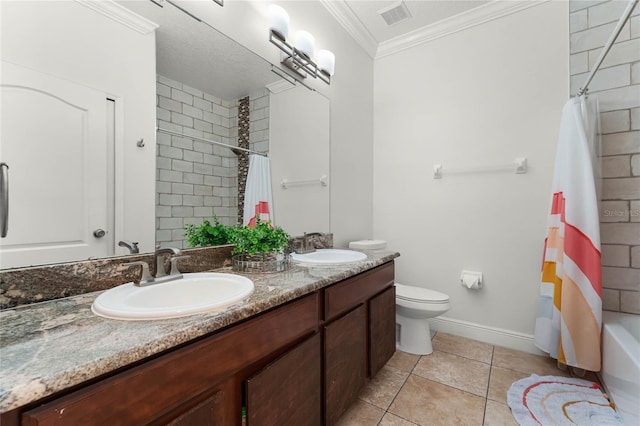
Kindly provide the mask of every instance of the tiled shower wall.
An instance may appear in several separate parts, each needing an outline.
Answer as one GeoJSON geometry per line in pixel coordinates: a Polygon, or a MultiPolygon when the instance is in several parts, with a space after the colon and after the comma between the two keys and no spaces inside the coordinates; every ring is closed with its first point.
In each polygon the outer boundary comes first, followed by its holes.
{"type": "MultiPolygon", "coordinates": [[[[200,224],[205,219],[211,219],[215,214],[223,224],[235,224],[237,219],[237,158],[230,149],[208,143],[157,132],[156,241],[163,246],[185,248],[184,226],[188,224],[200,224]]],[[[237,105],[162,76],[157,77],[157,119],[159,127],[186,135],[236,145],[231,136],[231,128],[237,125],[237,105]]]]}
{"type": "Polygon", "coordinates": [[[250,95],[250,140],[250,149],[258,152],[267,153],[269,149],[269,115],[270,111],[269,106],[270,101],[269,90],[265,89],[255,92],[250,95]]]}
{"type": "MultiPolygon", "coordinates": [[[[602,174],[601,233],[603,276],[603,309],[640,314],[640,7],[636,6],[630,22],[626,25],[589,86],[589,92],[599,98],[602,139],[602,174]]],[[[570,59],[571,91],[574,96],[583,83],[627,5],[626,1],[572,1],[570,3],[570,59]]]]}
{"type": "MultiPolygon", "coordinates": [[[[245,190],[238,185],[241,172],[247,174],[238,168],[238,158],[230,149],[205,142],[165,134],[158,131],[157,138],[156,225],[156,242],[161,245],[182,248],[187,248],[183,227],[188,224],[201,224],[205,218],[211,221],[215,214],[222,224],[231,225],[238,223],[238,200],[245,190]]],[[[186,135],[238,146],[238,100],[226,101],[163,76],[157,75],[157,121],[159,127],[186,135]]],[[[269,152],[269,91],[265,89],[251,94],[249,98],[249,148],[261,152],[269,152]]]]}

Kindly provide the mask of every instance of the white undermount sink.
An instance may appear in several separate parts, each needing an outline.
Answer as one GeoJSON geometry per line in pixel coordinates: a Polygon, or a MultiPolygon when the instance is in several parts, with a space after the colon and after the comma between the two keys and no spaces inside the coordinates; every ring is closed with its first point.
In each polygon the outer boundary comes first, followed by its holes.
{"type": "Polygon", "coordinates": [[[242,276],[223,273],[188,273],[183,275],[182,279],[140,287],[136,286],[132,283],[124,284],[106,291],[97,297],[91,307],[93,312],[97,315],[108,318],[126,320],[140,320],[163,319],[180,317],[222,309],[247,297],[254,292],[254,281],[242,276]]]}
{"type": "Polygon", "coordinates": [[[361,252],[349,250],[337,249],[319,249],[313,252],[304,254],[291,253],[291,257],[294,262],[317,265],[327,265],[351,263],[361,261],[367,259],[367,255],[361,252]]]}

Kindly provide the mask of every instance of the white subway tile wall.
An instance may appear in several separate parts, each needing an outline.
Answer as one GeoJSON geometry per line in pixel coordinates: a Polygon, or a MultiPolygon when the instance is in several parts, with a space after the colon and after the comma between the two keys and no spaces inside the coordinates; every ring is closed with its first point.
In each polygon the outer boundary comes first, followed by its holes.
{"type": "MultiPolygon", "coordinates": [[[[188,224],[201,224],[205,218],[211,220],[215,214],[222,224],[230,225],[238,223],[238,198],[245,190],[238,185],[238,158],[230,149],[209,143],[157,132],[156,225],[156,240],[158,244],[180,248],[187,248],[184,226],[188,224]]],[[[157,126],[191,136],[238,146],[238,100],[224,100],[158,74],[157,79],[157,126]]],[[[260,152],[269,152],[269,93],[266,89],[250,94],[250,149],[260,152]]]]}
{"type": "MultiPolygon", "coordinates": [[[[640,7],[636,7],[630,21],[626,25],[589,86],[589,93],[597,96],[600,102],[602,139],[602,174],[601,233],[603,276],[603,309],[640,314],[640,209],[640,7]]],[[[603,47],[627,5],[627,1],[581,1],[571,0],[570,5],[570,73],[572,96],[577,93],[596,61],[603,47]]]]}
{"type": "MultiPolygon", "coordinates": [[[[208,143],[157,132],[156,240],[159,245],[187,248],[183,227],[188,224],[201,224],[205,218],[211,220],[215,214],[223,224],[235,224],[237,219],[237,159],[231,150],[208,143]]],[[[157,75],[157,126],[187,135],[234,145],[235,141],[231,136],[231,124],[238,111],[234,104],[215,97],[171,79],[157,75]]]]}
{"type": "Polygon", "coordinates": [[[270,109],[269,110],[270,101],[269,92],[267,88],[250,94],[250,149],[254,151],[265,153],[269,152],[269,125],[270,109]]]}

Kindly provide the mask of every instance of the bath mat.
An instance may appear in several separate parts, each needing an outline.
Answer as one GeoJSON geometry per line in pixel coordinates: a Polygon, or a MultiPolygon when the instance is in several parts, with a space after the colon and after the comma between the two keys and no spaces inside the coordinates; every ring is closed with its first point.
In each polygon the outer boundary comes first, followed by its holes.
{"type": "Polygon", "coordinates": [[[539,376],[535,375],[519,380],[512,384],[507,395],[507,402],[514,417],[520,426],[576,425],[583,426],[623,425],[622,419],[614,409],[612,404],[602,392],[598,384],[586,380],[553,376],[539,376]]]}

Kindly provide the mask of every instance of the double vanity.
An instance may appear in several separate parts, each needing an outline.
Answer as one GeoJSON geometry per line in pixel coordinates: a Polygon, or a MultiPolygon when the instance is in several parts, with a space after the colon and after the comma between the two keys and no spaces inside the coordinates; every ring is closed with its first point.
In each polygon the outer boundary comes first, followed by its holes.
{"type": "MultiPolygon", "coordinates": [[[[295,265],[287,271],[270,274],[246,274],[253,282],[255,291],[247,298],[216,311],[169,319],[134,321],[108,319],[93,314],[91,306],[98,296],[107,293],[93,292],[1,311],[1,362],[0,405],[2,425],[151,424],[191,425],[241,425],[245,412],[248,425],[333,425],[356,399],[360,390],[384,365],[395,351],[395,312],[394,259],[399,254],[388,252],[369,252],[366,259],[343,264],[295,265]]],[[[219,275],[234,273],[228,266],[211,271],[219,275]]]]}

